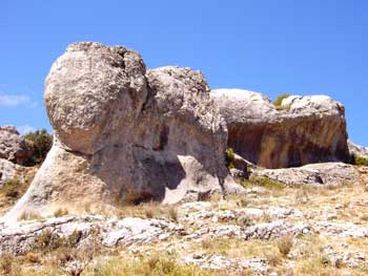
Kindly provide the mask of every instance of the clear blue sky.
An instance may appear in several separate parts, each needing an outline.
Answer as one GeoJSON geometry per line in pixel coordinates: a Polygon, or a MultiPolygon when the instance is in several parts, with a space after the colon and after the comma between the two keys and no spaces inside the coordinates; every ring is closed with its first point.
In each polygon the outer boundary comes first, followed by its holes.
{"type": "Polygon", "coordinates": [[[121,44],[139,51],[143,56],[149,68],[165,65],[187,66],[204,71],[211,88],[230,87],[241,88],[263,92],[272,98],[283,92],[299,94],[327,94],[343,102],[346,106],[350,137],[357,143],[368,145],[368,0],[244,0],[208,1],[192,0],[181,1],[157,0],[153,1],[77,0],[46,1],[42,0],[0,0],[0,125],[11,124],[25,128],[50,128],[42,102],[43,82],[52,62],[61,54],[69,43],[77,41],[97,41],[112,45],[121,44]]]}

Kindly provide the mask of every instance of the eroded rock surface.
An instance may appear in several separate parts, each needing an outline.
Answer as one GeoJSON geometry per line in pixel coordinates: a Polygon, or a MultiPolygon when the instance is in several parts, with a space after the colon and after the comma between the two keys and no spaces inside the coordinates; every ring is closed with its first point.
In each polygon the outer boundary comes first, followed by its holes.
{"type": "Polygon", "coordinates": [[[336,161],[348,162],[350,158],[347,142],[346,122],[343,105],[327,96],[291,96],[283,100],[280,107],[276,108],[267,97],[259,93],[236,89],[215,89],[211,94],[220,108],[222,114],[226,120],[229,133],[228,146],[233,148],[239,155],[255,164],[269,168],[277,168],[294,167],[312,163],[336,161]]]}
{"type": "Polygon", "coordinates": [[[0,187],[7,181],[16,177],[20,175],[20,171],[24,170],[23,169],[22,167],[13,163],[9,161],[4,159],[0,159],[0,187]]]}
{"type": "MultiPolygon", "coordinates": [[[[50,213],[56,208],[67,205],[72,209],[82,208],[87,204],[100,204],[115,205],[122,202],[136,203],[150,199],[171,203],[183,199],[187,193],[223,189],[227,175],[223,153],[226,147],[227,131],[225,123],[209,94],[209,89],[203,75],[187,68],[165,67],[147,71],[143,61],[139,54],[123,47],[109,47],[96,43],[78,43],[70,46],[65,53],[54,63],[46,80],[45,100],[49,118],[55,132],[54,144],[28,191],[7,217],[15,218],[26,208],[43,214],[50,213]]],[[[229,177],[227,182],[231,185],[232,181],[229,177]]]]}
{"type": "Polygon", "coordinates": [[[217,255],[191,254],[193,255],[186,256],[182,258],[183,263],[190,265],[196,265],[200,267],[205,269],[218,270],[222,270],[226,269],[228,271],[241,271],[245,269],[252,271],[254,275],[266,275],[268,270],[267,261],[265,258],[259,258],[259,257],[248,259],[230,258],[223,256],[217,255]]]}
{"type": "Polygon", "coordinates": [[[32,153],[26,146],[25,142],[20,135],[16,128],[12,126],[0,126],[0,159],[5,159],[17,164],[23,164],[29,158],[32,153]]]}
{"type": "Polygon", "coordinates": [[[64,239],[68,239],[76,244],[72,245],[77,247],[84,244],[93,242],[108,247],[120,245],[128,246],[133,244],[136,245],[147,243],[151,243],[165,240],[174,234],[180,234],[184,229],[180,226],[163,220],[155,219],[128,218],[118,219],[107,219],[100,216],[83,216],[77,217],[70,216],[59,218],[51,218],[42,222],[34,222],[15,224],[8,227],[0,227],[0,254],[11,253],[17,255],[23,254],[37,248],[40,244],[38,240],[46,235],[51,239],[64,239]]]}

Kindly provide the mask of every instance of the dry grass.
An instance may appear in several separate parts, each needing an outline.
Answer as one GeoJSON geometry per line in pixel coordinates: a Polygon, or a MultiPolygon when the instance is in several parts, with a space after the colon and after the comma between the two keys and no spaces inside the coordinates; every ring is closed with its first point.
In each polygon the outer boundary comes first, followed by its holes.
{"type": "Polygon", "coordinates": [[[99,261],[93,266],[86,271],[86,275],[92,275],[111,276],[120,276],[143,275],[154,275],[177,276],[201,276],[214,275],[208,271],[202,270],[198,267],[179,264],[175,257],[162,254],[155,254],[155,255],[130,259],[121,257],[113,257],[106,260],[99,261]]]}
{"type": "Polygon", "coordinates": [[[14,205],[17,200],[25,193],[33,179],[36,172],[37,172],[37,168],[37,167],[24,169],[24,171],[20,172],[18,176],[14,178],[7,181],[0,189],[0,214],[6,212],[10,207],[14,205]]]}
{"type": "Polygon", "coordinates": [[[168,218],[175,222],[178,222],[179,217],[177,208],[174,206],[170,206],[168,209],[167,215],[168,213],[168,218]]]}
{"type": "Polygon", "coordinates": [[[274,263],[278,263],[281,259],[281,255],[277,247],[273,242],[260,240],[251,240],[247,241],[235,238],[225,238],[208,238],[204,239],[199,242],[193,243],[190,252],[195,253],[202,252],[208,254],[214,254],[227,256],[231,258],[242,258],[263,257],[269,260],[273,259],[274,263]],[[274,261],[277,259],[279,261],[274,261]]]}
{"type": "Polygon", "coordinates": [[[60,217],[65,216],[69,214],[69,212],[67,208],[59,208],[54,211],[54,216],[56,217],[60,217]]]}
{"type": "Polygon", "coordinates": [[[42,218],[42,216],[37,212],[33,211],[29,210],[31,211],[23,211],[20,216],[19,219],[20,220],[24,221],[31,220],[41,220],[42,218]]]}
{"type": "Polygon", "coordinates": [[[5,255],[0,256],[0,271],[2,275],[10,275],[14,273],[15,266],[14,265],[14,256],[13,256],[9,254],[5,254],[5,255]]]}
{"type": "Polygon", "coordinates": [[[275,190],[279,191],[284,189],[285,187],[286,186],[282,183],[268,178],[267,177],[251,176],[249,180],[244,180],[242,183],[242,185],[246,188],[251,188],[257,186],[263,187],[270,190],[275,190]]]}
{"type": "Polygon", "coordinates": [[[36,264],[40,264],[41,262],[41,258],[39,253],[32,252],[28,252],[25,256],[26,261],[30,263],[36,264]]]}
{"type": "Polygon", "coordinates": [[[280,237],[276,242],[278,248],[281,254],[285,257],[289,254],[292,248],[294,241],[294,237],[291,235],[285,235],[287,236],[280,237]]]}
{"type": "Polygon", "coordinates": [[[163,205],[158,202],[150,201],[151,202],[142,203],[138,205],[134,206],[126,206],[115,210],[115,214],[116,214],[120,217],[138,217],[151,219],[153,218],[170,220],[174,222],[178,222],[179,218],[179,214],[175,205],[163,205]]]}

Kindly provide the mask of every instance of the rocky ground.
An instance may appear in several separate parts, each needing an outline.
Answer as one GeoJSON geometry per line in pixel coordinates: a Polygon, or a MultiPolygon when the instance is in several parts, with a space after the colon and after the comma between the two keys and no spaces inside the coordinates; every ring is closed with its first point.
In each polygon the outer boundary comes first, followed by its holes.
{"type": "Polygon", "coordinates": [[[27,213],[19,224],[8,226],[4,225],[0,226],[0,250],[2,254],[0,269],[4,275],[109,275],[327,275],[366,275],[368,271],[368,209],[367,188],[368,168],[358,167],[359,180],[354,182],[345,182],[338,185],[317,186],[305,184],[294,186],[284,186],[280,182],[270,181],[266,184],[255,181],[244,182],[246,193],[239,195],[230,195],[224,199],[215,194],[203,201],[189,202],[172,206],[149,203],[131,207],[123,207],[117,210],[90,210],[86,206],[85,215],[77,216],[70,214],[67,209],[55,211],[54,218],[42,218],[27,213]]]}

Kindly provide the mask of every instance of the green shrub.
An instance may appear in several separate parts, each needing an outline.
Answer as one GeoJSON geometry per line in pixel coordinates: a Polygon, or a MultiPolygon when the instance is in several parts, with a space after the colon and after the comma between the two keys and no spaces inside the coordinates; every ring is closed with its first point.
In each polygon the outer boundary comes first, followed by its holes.
{"type": "Polygon", "coordinates": [[[44,129],[40,130],[39,130],[32,132],[27,133],[24,137],[27,146],[33,154],[32,155],[25,163],[25,165],[32,166],[39,164],[41,164],[44,160],[52,145],[53,137],[44,129]]]}
{"type": "Polygon", "coordinates": [[[81,232],[76,230],[70,235],[68,236],[60,236],[57,234],[48,229],[45,229],[37,236],[34,247],[41,252],[50,252],[62,247],[69,248],[75,247],[79,240],[81,236],[81,232]]]}
{"type": "Polygon", "coordinates": [[[249,180],[244,180],[242,183],[242,185],[246,188],[250,188],[256,186],[260,186],[268,189],[275,190],[282,190],[285,186],[284,184],[278,181],[265,177],[256,176],[252,176],[249,180]]]}
{"type": "Polygon", "coordinates": [[[6,181],[0,189],[0,193],[5,195],[7,197],[13,198],[17,198],[19,195],[19,186],[22,184],[19,178],[18,177],[14,177],[16,178],[9,179],[6,181]]]}
{"type": "Polygon", "coordinates": [[[234,151],[232,148],[227,148],[225,152],[225,154],[226,166],[229,168],[227,169],[235,168],[234,163],[235,156],[234,151]]]}
{"type": "Polygon", "coordinates": [[[282,102],[284,99],[290,96],[290,94],[285,93],[280,95],[273,101],[273,105],[277,108],[281,108],[282,102]]]}
{"type": "Polygon", "coordinates": [[[351,157],[352,163],[353,165],[364,166],[368,166],[368,158],[362,156],[358,156],[354,154],[353,153],[351,157]]]}

